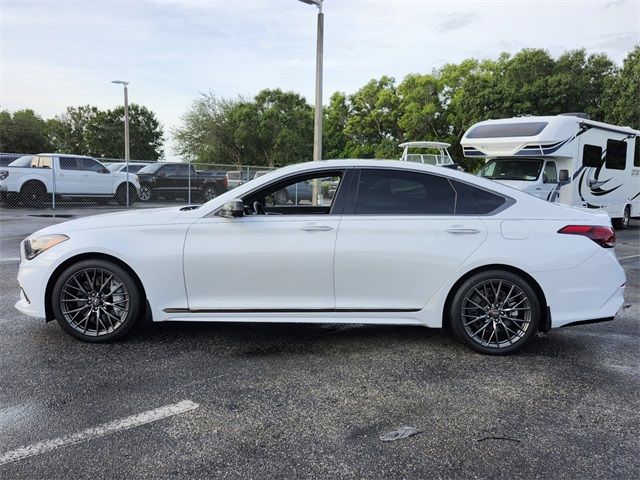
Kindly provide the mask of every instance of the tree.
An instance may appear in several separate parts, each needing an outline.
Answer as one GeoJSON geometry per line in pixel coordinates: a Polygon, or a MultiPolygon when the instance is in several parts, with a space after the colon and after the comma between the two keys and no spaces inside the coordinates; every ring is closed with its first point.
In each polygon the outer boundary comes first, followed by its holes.
{"type": "MultiPolygon", "coordinates": [[[[85,134],[85,140],[90,154],[98,158],[123,158],[125,149],[124,126],[124,107],[118,107],[112,110],[104,111],[98,111],[88,124],[85,134]]],[[[154,113],[145,107],[132,103],[129,107],[130,154],[132,159],[157,160],[163,157],[163,131],[154,113]]]]}
{"type": "MultiPolygon", "coordinates": [[[[64,114],[48,121],[50,141],[57,151],[76,154],[89,155],[98,158],[124,158],[124,107],[118,107],[112,110],[103,111],[94,106],[86,105],[77,107],[68,107],[64,114]]],[[[132,103],[129,107],[130,129],[130,153],[132,159],[156,160],[163,157],[163,133],[162,128],[154,113],[145,107],[132,103]]]]}
{"type": "Polygon", "coordinates": [[[624,61],[622,69],[614,75],[605,80],[606,85],[603,103],[603,109],[605,112],[605,121],[619,125],[627,125],[640,130],[640,45],[637,45],[627,56],[624,61]]]}
{"type": "Polygon", "coordinates": [[[178,152],[199,163],[217,163],[222,164],[280,166],[310,160],[312,156],[313,118],[313,110],[301,96],[292,92],[284,92],[277,89],[262,91],[251,100],[246,100],[241,97],[235,100],[219,99],[212,93],[203,94],[195,100],[188,112],[182,116],[183,127],[175,129],[174,134],[178,147],[178,152]]]}
{"type": "Polygon", "coordinates": [[[350,113],[346,95],[341,92],[335,92],[330,98],[329,105],[324,108],[323,113],[323,157],[328,159],[341,158],[345,158],[346,152],[347,137],[344,132],[350,113]]]}
{"type": "Polygon", "coordinates": [[[7,111],[0,112],[0,152],[25,153],[40,153],[49,150],[50,146],[47,135],[47,123],[31,109],[26,109],[17,111],[12,114],[7,111]]]}
{"type": "Polygon", "coordinates": [[[400,99],[396,91],[395,81],[392,77],[384,76],[377,80],[373,79],[355,93],[349,96],[350,114],[345,126],[344,132],[347,137],[345,152],[347,157],[358,158],[394,158],[398,156],[398,144],[403,141],[403,136],[398,123],[400,116],[400,99]]]}

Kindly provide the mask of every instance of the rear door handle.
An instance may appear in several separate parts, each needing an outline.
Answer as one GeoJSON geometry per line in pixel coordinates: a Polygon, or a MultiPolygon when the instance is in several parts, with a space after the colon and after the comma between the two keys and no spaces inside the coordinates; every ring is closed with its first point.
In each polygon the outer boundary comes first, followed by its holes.
{"type": "Polygon", "coordinates": [[[333,227],[326,225],[307,225],[300,227],[300,230],[307,231],[329,231],[333,229],[333,227]]]}
{"type": "Polygon", "coordinates": [[[451,227],[444,230],[448,233],[455,234],[476,234],[480,233],[480,230],[474,228],[458,227],[451,227]]]}

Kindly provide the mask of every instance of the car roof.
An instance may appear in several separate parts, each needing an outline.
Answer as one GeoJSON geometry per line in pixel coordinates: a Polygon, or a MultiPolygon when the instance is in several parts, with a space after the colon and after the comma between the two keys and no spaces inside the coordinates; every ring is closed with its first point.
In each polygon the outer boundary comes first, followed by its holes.
{"type": "Polygon", "coordinates": [[[69,154],[65,153],[37,153],[39,154],[34,154],[34,156],[61,156],[75,158],[89,158],[94,159],[96,158],[86,155],[69,154]]]}

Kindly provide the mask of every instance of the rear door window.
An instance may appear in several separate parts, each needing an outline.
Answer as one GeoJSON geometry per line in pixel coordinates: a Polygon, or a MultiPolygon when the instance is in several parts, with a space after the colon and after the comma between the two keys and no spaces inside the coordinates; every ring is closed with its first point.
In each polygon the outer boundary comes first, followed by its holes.
{"type": "Polygon", "coordinates": [[[77,159],[73,157],[61,157],[59,158],[60,168],[63,170],[79,170],[78,166],[77,159]]]}
{"type": "Polygon", "coordinates": [[[365,215],[440,215],[453,214],[455,205],[455,193],[449,181],[444,177],[425,173],[388,169],[361,169],[354,209],[354,214],[365,215]]]}

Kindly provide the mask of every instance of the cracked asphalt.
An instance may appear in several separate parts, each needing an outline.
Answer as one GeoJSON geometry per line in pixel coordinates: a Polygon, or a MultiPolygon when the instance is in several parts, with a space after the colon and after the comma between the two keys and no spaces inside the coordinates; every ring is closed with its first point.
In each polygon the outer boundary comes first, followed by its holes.
{"type": "MultiPolygon", "coordinates": [[[[64,334],[57,324],[22,316],[13,307],[17,297],[18,242],[34,230],[65,219],[28,216],[52,212],[2,209],[0,217],[0,454],[26,445],[71,434],[81,430],[183,400],[197,402],[199,409],[1,465],[0,478],[261,478],[615,478],[637,478],[640,465],[640,221],[633,221],[630,230],[618,233],[617,253],[628,277],[625,305],[614,322],[561,329],[538,335],[521,353],[507,357],[480,356],[437,330],[413,327],[249,324],[158,324],[143,328],[131,340],[108,345],[85,345],[64,334]],[[422,433],[396,442],[380,442],[379,435],[404,425],[417,427],[422,433]]],[[[107,210],[71,206],[63,214],[86,215],[107,210]]]]}

